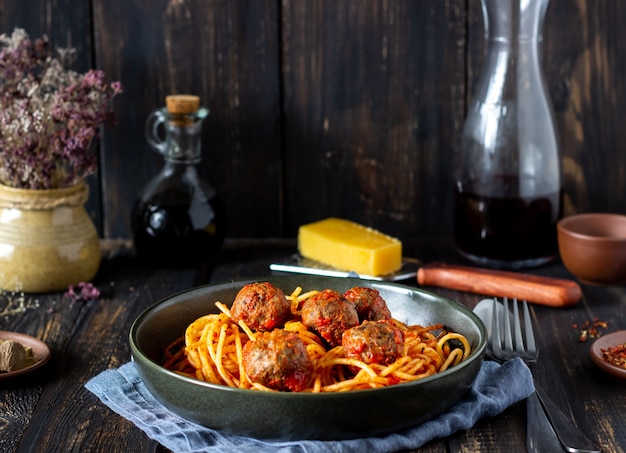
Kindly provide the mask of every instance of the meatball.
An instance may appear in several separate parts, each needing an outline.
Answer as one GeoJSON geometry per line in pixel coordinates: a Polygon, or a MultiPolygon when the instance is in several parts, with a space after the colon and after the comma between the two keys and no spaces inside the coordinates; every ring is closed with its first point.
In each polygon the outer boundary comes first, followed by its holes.
{"type": "Polygon", "coordinates": [[[344,331],[359,324],[359,319],[356,309],[353,304],[347,301],[337,292],[333,290],[327,289],[316,294],[305,301],[301,310],[302,321],[305,325],[316,332],[332,347],[341,345],[341,337],[344,331]]]}
{"type": "Polygon", "coordinates": [[[360,321],[362,322],[366,320],[373,321],[391,319],[391,313],[385,301],[380,295],[378,290],[372,288],[362,287],[355,287],[350,289],[343,294],[343,297],[355,305],[360,321]]]}
{"type": "Polygon", "coordinates": [[[259,383],[274,390],[299,392],[307,387],[314,369],[314,364],[309,356],[304,343],[297,333],[278,328],[270,332],[259,333],[254,341],[248,341],[243,347],[243,365],[246,373],[252,382],[259,383]]]}
{"type": "Polygon", "coordinates": [[[403,352],[404,340],[402,332],[388,321],[365,321],[360,325],[345,331],[342,337],[342,344],[344,351],[344,355],[349,358],[354,358],[369,364],[378,363],[376,364],[388,365],[392,363],[401,356],[403,352]]]}
{"type": "Polygon", "coordinates": [[[285,296],[281,289],[277,288],[268,282],[254,283],[245,285],[239,292],[236,297],[230,310],[231,318],[235,321],[243,320],[251,329],[263,331],[268,331],[281,326],[287,321],[291,314],[291,305],[289,301],[285,296]]]}

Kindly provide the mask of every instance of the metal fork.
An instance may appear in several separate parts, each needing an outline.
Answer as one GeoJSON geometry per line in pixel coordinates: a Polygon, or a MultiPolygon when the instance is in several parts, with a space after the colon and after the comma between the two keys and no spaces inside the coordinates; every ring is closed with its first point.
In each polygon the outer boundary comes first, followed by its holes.
{"type": "MultiPolygon", "coordinates": [[[[564,414],[544,395],[539,395],[538,390],[527,398],[527,450],[533,453],[558,451],[562,449],[572,453],[599,453],[599,449],[593,448],[592,444],[564,414]]],[[[522,329],[517,298],[513,300],[513,313],[511,317],[508,299],[504,297],[503,308],[498,314],[498,302],[494,298],[492,313],[492,332],[490,340],[490,346],[493,357],[500,362],[519,357],[528,364],[534,363],[538,356],[538,350],[536,346],[532,324],[527,303],[523,301],[523,310],[524,328],[522,329]]]]}

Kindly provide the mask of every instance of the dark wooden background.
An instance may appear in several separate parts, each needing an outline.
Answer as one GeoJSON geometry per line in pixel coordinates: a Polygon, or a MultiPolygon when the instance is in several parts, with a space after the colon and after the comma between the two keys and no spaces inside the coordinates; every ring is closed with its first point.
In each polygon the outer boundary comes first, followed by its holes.
{"type": "MultiPolygon", "coordinates": [[[[9,33],[19,25],[33,37],[46,33],[55,46],[75,46],[79,54],[76,69],[83,71],[91,67],[103,69],[110,80],[121,80],[126,92],[115,102],[119,125],[105,130],[101,141],[99,173],[89,181],[92,191],[88,209],[104,238],[129,238],[129,213],[137,193],[162,166],[160,157],[149,149],[144,138],[144,120],[153,109],[161,107],[168,93],[196,93],[211,113],[203,128],[204,157],[203,168],[224,199],[228,211],[229,237],[294,237],[298,226],[333,214],[368,224],[400,237],[452,232],[452,169],[467,105],[480,70],[484,42],[480,0],[15,0],[0,0],[0,32],[9,33]]],[[[551,0],[544,29],[544,69],[561,136],[567,214],[586,211],[626,212],[626,28],[626,2],[613,0],[551,0]]]]}

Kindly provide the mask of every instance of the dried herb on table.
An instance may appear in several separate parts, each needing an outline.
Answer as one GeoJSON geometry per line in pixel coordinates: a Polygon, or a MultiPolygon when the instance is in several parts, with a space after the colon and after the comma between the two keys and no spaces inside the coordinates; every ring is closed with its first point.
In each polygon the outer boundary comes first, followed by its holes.
{"type": "Polygon", "coordinates": [[[30,296],[28,296],[21,292],[8,292],[0,289],[0,317],[8,318],[9,316],[21,314],[27,311],[27,310],[39,308],[40,304],[39,300],[30,296]]]}
{"type": "Polygon", "coordinates": [[[73,302],[79,300],[88,301],[97,299],[100,295],[100,291],[91,283],[87,282],[81,282],[76,285],[70,285],[68,289],[64,295],[68,298],[73,302]]]}

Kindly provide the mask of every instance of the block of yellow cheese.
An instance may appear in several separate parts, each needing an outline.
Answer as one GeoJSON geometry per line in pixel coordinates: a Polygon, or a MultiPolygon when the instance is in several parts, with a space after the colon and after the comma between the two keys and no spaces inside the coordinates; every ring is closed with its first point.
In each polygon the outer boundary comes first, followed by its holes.
{"type": "Polygon", "coordinates": [[[344,271],[353,271],[361,275],[378,276],[384,275],[400,270],[402,263],[402,242],[397,239],[370,228],[351,221],[338,218],[328,218],[320,221],[300,226],[298,233],[298,250],[303,257],[311,259],[344,271]]]}

